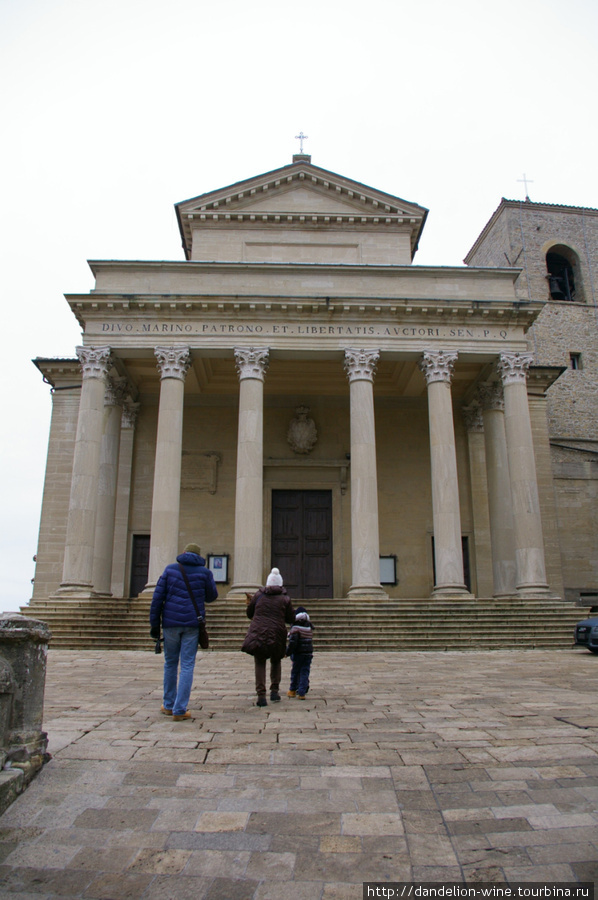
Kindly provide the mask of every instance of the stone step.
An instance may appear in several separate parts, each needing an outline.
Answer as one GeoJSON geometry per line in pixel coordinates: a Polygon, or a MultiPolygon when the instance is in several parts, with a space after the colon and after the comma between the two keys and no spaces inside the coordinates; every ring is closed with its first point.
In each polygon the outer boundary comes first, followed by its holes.
{"type": "MultiPolygon", "coordinates": [[[[492,600],[450,601],[406,601],[364,602],[341,599],[308,601],[316,626],[316,650],[321,651],[494,649],[517,648],[567,648],[573,645],[573,624],[587,616],[587,609],[557,601],[535,600],[496,601],[492,600]]],[[[149,600],[100,599],[84,601],[65,598],[60,600],[37,600],[21,610],[24,614],[47,621],[53,635],[50,646],[75,649],[122,649],[153,650],[148,624],[149,600]]],[[[228,601],[208,607],[208,627],[213,650],[239,650],[248,626],[244,603],[228,601]]]]}

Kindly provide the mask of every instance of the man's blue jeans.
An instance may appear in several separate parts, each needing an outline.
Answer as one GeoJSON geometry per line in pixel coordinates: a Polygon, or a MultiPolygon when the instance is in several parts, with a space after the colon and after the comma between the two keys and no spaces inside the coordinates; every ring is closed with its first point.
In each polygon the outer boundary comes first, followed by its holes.
{"type": "Polygon", "coordinates": [[[197,627],[181,627],[163,628],[164,646],[164,684],[163,705],[165,709],[171,709],[174,715],[183,715],[187,709],[192,685],[194,668],[198,645],[199,631],[197,627]],[[180,661],[180,675],[177,674],[180,661]]]}

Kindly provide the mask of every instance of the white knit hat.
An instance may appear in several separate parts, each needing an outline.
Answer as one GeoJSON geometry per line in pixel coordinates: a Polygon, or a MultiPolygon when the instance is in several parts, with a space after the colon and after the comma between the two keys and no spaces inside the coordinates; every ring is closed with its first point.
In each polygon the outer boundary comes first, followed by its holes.
{"type": "Polygon", "coordinates": [[[266,583],[266,586],[283,586],[283,580],[278,568],[273,568],[268,576],[266,583]]]}

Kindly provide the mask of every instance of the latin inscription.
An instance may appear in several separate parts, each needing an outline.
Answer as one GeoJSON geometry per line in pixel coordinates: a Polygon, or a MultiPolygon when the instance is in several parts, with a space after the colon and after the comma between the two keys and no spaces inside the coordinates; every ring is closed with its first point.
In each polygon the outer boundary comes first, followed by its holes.
{"type": "Polygon", "coordinates": [[[248,335],[267,336],[271,335],[292,337],[296,336],[377,337],[420,338],[491,340],[501,339],[506,341],[509,336],[508,330],[491,328],[423,326],[345,325],[269,324],[196,322],[190,323],[157,322],[147,323],[104,323],[101,324],[102,334],[170,335],[216,335],[235,336],[248,335]]]}

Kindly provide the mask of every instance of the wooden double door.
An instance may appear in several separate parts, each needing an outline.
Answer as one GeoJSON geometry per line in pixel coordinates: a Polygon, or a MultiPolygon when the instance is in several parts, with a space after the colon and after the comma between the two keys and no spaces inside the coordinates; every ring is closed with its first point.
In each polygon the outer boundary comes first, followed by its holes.
{"type": "Polygon", "coordinates": [[[273,490],[272,495],[272,566],[280,569],[286,588],[293,599],[333,598],[332,490],[273,490]]]}

